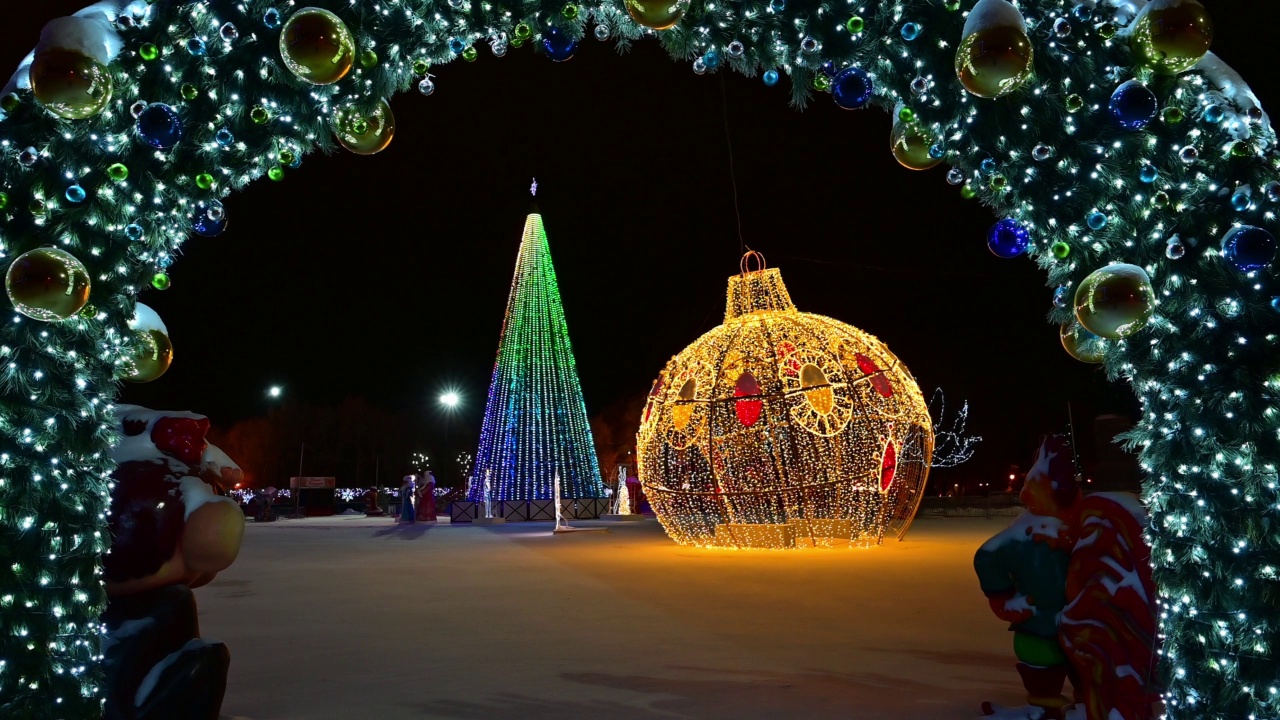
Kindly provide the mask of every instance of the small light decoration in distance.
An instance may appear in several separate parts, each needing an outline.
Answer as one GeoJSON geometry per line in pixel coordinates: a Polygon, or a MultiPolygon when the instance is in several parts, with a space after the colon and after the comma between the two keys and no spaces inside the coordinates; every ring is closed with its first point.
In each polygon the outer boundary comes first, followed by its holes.
{"type": "Polygon", "coordinates": [[[767,269],[758,252],[743,257],[741,274],[730,278],[725,321],[672,358],[652,386],[637,439],[638,473],[646,496],[670,537],[679,543],[706,547],[777,548],[877,545],[887,532],[902,537],[913,519],[925,487],[933,453],[933,431],[929,409],[912,375],[881,341],[863,331],[827,317],[796,311],[778,269],[767,269]]]}

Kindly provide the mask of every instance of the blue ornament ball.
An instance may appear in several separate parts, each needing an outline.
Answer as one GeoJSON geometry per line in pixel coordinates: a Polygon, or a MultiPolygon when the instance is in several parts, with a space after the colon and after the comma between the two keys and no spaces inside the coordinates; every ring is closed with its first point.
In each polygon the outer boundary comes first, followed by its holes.
{"type": "Polygon", "coordinates": [[[193,56],[204,56],[206,53],[206,47],[204,41],[198,38],[192,38],[187,41],[186,46],[187,51],[193,56]]]}
{"type": "Polygon", "coordinates": [[[929,152],[930,159],[940,159],[944,157],[945,151],[939,144],[930,145],[929,152]]]}
{"type": "Polygon", "coordinates": [[[87,195],[86,191],[78,184],[73,184],[66,189],[64,194],[67,200],[72,203],[81,203],[86,199],[87,195]]]}
{"type": "Polygon", "coordinates": [[[1263,269],[1271,264],[1277,254],[1277,245],[1275,237],[1266,230],[1255,226],[1244,225],[1231,229],[1224,237],[1221,244],[1221,252],[1225,259],[1240,271],[1247,272],[1263,269]]]}
{"type": "Polygon", "coordinates": [[[230,130],[226,128],[223,128],[218,130],[215,136],[215,140],[218,145],[222,147],[229,147],[234,141],[234,136],[230,130]]]}
{"type": "Polygon", "coordinates": [[[864,108],[873,96],[874,84],[870,76],[863,70],[857,67],[850,67],[839,72],[832,83],[831,92],[834,101],[841,108],[854,110],[864,108]]]}
{"type": "Polygon", "coordinates": [[[1089,214],[1087,218],[1087,224],[1089,228],[1096,231],[1104,228],[1108,223],[1109,219],[1107,215],[1101,212],[1096,211],[1089,214]]]}
{"type": "Polygon", "coordinates": [[[769,4],[770,9],[775,13],[780,13],[784,11],[786,7],[786,3],[785,0],[772,0],[769,4]]]}
{"type": "Polygon", "coordinates": [[[460,38],[453,38],[449,40],[449,49],[455,54],[461,54],[466,48],[465,44],[460,38]]]}
{"type": "Polygon", "coordinates": [[[131,240],[139,240],[143,237],[144,233],[142,226],[136,223],[132,223],[125,227],[125,235],[131,240]]]}
{"type": "Polygon", "coordinates": [[[709,70],[716,70],[721,64],[721,58],[719,53],[715,50],[710,50],[703,55],[702,58],[704,66],[709,70]]]}
{"type": "Polygon", "coordinates": [[[153,103],[146,106],[137,117],[135,128],[138,135],[147,145],[159,149],[168,149],[173,147],[183,138],[183,130],[180,115],[171,107],[162,103],[153,103]]]}
{"type": "Polygon", "coordinates": [[[566,61],[572,58],[577,48],[577,42],[572,39],[563,31],[556,27],[549,27],[543,31],[541,44],[545,54],[552,60],[558,62],[566,61]]]}
{"type": "Polygon", "coordinates": [[[1093,10],[1090,5],[1082,3],[1073,7],[1072,12],[1073,16],[1078,20],[1083,21],[1087,21],[1091,19],[1093,15],[1093,10]]]}
{"type": "Polygon", "coordinates": [[[1234,210],[1241,212],[1248,210],[1251,204],[1251,194],[1246,186],[1242,186],[1234,191],[1231,197],[1231,203],[1234,210]]]}
{"type": "Polygon", "coordinates": [[[1124,129],[1137,130],[1144,128],[1156,118],[1159,109],[1156,95],[1138,80],[1130,80],[1117,87],[1109,102],[1109,110],[1116,123],[1124,129]]]}
{"type": "Polygon", "coordinates": [[[1280,312],[1280,296],[1273,296],[1270,301],[1270,304],[1273,310],[1273,311],[1280,312]]]}
{"type": "Polygon", "coordinates": [[[1268,200],[1273,203],[1280,202],[1280,181],[1272,181],[1263,186],[1263,190],[1266,195],[1268,200]]]}
{"type": "Polygon", "coordinates": [[[1159,174],[1157,169],[1154,165],[1148,164],[1142,167],[1139,174],[1140,180],[1144,183],[1153,183],[1158,178],[1159,174]]]}
{"type": "Polygon", "coordinates": [[[980,169],[982,173],[989,175],[994,174],[998,168],[996,161],[991,158],[983,159],[980,164],[980,169]]]}
{"type": "Polygon", "coordinates": [[[1205,108],[1203,115],[1205,121],[1211,124],[1216,124],[1222,121],[1225,115],[1224,110],[1220,105],[1212,104],[1205,108]]]}
{"type": "Polygon", "coordinates": [[[1054,306],[1060,309],[1064,309],[1070,307],[1073,301],[1073,295],[1070,290],[1066,285],[1060,285],[1055,290],[1053,294],[1053,302],[1054,306]]]}
{"type": "Polygon", "coordinates": [[[166,269],[172,266],[173,260],[172,256],[166,255],[160,256],[157,261],[157,265],[161,268],[166,269]]]}
{"type": "Polygon", "coordinates": [[[1006,218],[996,223],[988,233],[988,246],[991,252],[1001,258],[1013,258],[1025,253],[1030,243],[1030,235],[1026,228],[1015,220],[1006,218]]]}
{"type": "Polygon", "coordinates": [[[763,73],[762,80],[765,85],[771,87],[777,84],[779,80],[779,73],[775,70],[770,69],[763,73]]]}
{"type": "Polygon", "coordinates": [[[900,32],[903,40],[910,42],[918,38],[923,28],[919,24],[912,22],[908,22],[903,25],[900,32]]]}
{"type": "Polygon", "coordinates": [[[275,29],[281,26],[281,13],[275,8],[269,8],[264,12],[263,19],[263,24],[270,29],[275,29]]]}
{"type": "Polygon", "coordinates": [[[192,229],[199,235],[206,237],[213,237],[221,234],[226,229],[227,219],[222,203],[217,200],[210,200],[197,203],[195,212],[192,218],[192,229]]]}

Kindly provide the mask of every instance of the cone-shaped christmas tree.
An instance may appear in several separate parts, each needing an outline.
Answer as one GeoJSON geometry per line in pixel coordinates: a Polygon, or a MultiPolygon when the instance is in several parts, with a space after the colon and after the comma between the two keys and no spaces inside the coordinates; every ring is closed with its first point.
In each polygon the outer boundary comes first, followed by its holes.
{"type": "Polygon", "coordinates": [[[527,217],[493,372],[470,488],[470,499],[482,502],[487,483],[492,501],[550,499],[554,496],[553,484],[558,475],[563,498],[593,498],[605,495],[556,279],[541,216],[535,207],[527,217]]]}

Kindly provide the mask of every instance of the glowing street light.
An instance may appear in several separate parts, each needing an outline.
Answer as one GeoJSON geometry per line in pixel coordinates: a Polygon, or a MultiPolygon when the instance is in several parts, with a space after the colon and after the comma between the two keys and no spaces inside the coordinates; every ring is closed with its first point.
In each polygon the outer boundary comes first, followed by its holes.
{"type": "Polygon", "coordinates": [[[280,386],[276,385],[271,387],[266,391],[269,398],[275,399],[281,397],[284,389],[280,386]]]}
{"type": "Polygon", "coordinates": [[[440,396],[439,401],[441,404],[451,409],[456,407],[460,403],[460,398],[457,392],[449,391],[440,396]]]}

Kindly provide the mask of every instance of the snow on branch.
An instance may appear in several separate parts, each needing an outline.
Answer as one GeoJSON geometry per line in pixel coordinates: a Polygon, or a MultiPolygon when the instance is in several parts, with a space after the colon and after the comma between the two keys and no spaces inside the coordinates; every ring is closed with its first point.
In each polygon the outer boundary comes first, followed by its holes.
{"type": "Polygon", "coordinates": [[[931,468],[948,468],[957,466],[971,459],[978,443],[982,441],[981,436],[970,436],[965,434],[969,409],[967,400],[948,426],[946,415],[945,396],[941,388],[936,388],[929,402],[929,414],[933,420],[935,445],[931,468]]]}

